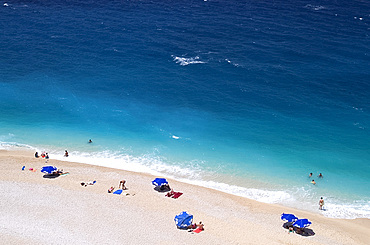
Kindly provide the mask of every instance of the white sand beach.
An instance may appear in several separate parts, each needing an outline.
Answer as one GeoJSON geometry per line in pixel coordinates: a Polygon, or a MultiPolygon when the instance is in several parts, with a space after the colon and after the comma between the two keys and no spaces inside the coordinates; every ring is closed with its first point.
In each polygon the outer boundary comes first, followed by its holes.
{"type": "Polygon", "coordinates": [[[44,159],[33,157],[33,152],[0,150],[0,236],[2,244],[175,244],[370,244],[370,219],[347,220],[327,218],[322,215],[271,204],[267,204],[205,188],[167,179],[174,190],[185,193],[176,200],[154,190],[151,181],[157,176],[83,164],[50,159],[47,164],[44,159]],[[289,232],[281,226],[285,223],[279,218],[282,212],[293,213],[300,218],[308,218],[312,223],[310,228],[315,234],[311,236],[303,236],[289,232]],[[174,217],[182,211],[187,211],[194,215],[194,222],[203,221],[205,230],[198,234],[175,228],[174,217]],[[45,178],[39,169],[46,165],[53,165],[70,173],[53,179],[45,178]],[[129,195],[115,195],[106,192],[110,186],[118,187],[119,181],[125,179],[129,195]],[[84,187],[79,183],[96,180],[95,184],[84,187]],[[37,168],[36,172],[29,171],[28,168],[37,168]],[[26,165],[25,171],[20,170],[26,165]]]}

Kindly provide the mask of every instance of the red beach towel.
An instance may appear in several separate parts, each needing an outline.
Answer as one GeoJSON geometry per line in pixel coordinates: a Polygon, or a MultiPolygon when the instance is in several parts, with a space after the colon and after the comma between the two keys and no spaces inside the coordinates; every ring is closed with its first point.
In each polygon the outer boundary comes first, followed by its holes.
{"type": "Polygon", "coordinates": [[[184,193],[179,192],[175,192],[172,196],[172,198],[176,199],[182,195],[184,193]]]}
{"type": "Polygon", "coordinates": [[[198,233],[200,233],[202,230],[200,228],[196,228],[198,229],[193,230],[193,232],[198,233]]]}

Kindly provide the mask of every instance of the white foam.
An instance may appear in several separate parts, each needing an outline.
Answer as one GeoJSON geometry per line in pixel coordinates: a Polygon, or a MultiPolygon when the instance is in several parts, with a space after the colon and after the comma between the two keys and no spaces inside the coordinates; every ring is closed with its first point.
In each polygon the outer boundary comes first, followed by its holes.
{"type": "Polygon", "coordinates": [[[287,200],[292,199],[292,196],[288,193],[284,191],[276,190],[265,190],[253,188],[248,188],[212,181],[192,180],[184,179],[180,179],[180,181],[188,183],[206,187],[212,189],[222,191],[231,194],[244,197],[258,201],[266,203],[282,203],[287,200]]]}
{"type": "Polygon", "coordinates": [[[238,64],[233,62],[228,59],[225,59],[226,62],[230,64],[231,64],[236,67],[240,67],[241,65],[238,64]]]}
{"type": "Polygon", "coordinates": [[[182,66],[186,66],[192,64],[199,64],[206,63],[200,60],[199,56],[191,57],[190,58],[174,56],[172,55],[174,61],[182,66]]]}
{"type": "Polygon", "coordinates": [[[0,140],[0,149],[5,150],[9,150],[24,149],[28,149],[35,150],[37,149],[29,145],[25,144],[23,144],[15,142],[1,142],[0,140]]]}
{"type": "Polygon", "coordinates": [[[120,155],[120,154],[108,151],[104,151],[106,152],[92,153],[69,152],[69,157],[65,157],[61,154],[52,152],[53,153],[49,153],[50,159],[55,159],[63,161],[68,161],[81,163],[112,168],[125,170],[129,171],[146,173],[157,174],[157,172],[146,166],[146,159],[138,157],[134,157],[127,155],[120,155]]]}
{"type": "Polygon", "coordinates": [[[370,218],[370,202],[358,201],[351,204],[339,204],[334,202],[330,202],[330,200],[326,200],[325,202],[324,211],[321,212],[325,216],[333,218],[351,219],[358,218],[370,218]]]}
{"type": "Polygon", "coordinates": [[[178,136],[172,135],[172,138],[175,139],[180,139],[180,137],[178,136]]]}
{"type": "Polygon", "coordinates": [[[325,7],[320,5],[314,5],[308,4],[304,7],[310,9],[317,11],[320,10],[325,9],[325,7]]]}

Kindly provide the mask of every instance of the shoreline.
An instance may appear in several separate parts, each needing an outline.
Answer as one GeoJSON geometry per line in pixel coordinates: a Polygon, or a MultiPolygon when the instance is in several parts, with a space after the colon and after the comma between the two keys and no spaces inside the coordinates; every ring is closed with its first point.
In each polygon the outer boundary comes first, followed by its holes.
{"type": "MultiPolygon", "coordinates": [[[[182,166],[172,169],[170,165],[154,162],[154,167],[147,165],[146,159],[142,162],[141,157],[137,157],[130,155],[113,154],[105,152],[86,152],[75,151],[67,158],[59,151],[54,150],[49,150],[49,156],[55,160],[74,162],[94,166],[98,166],[139,173],[143,173],[162,176],[171,179],[175,179],[181,182],[205,187],[233,195],[269,204],[276,204],[291,208],[324,215],[330,218],[341,219],[370,218],[368,206],[367,196],[349,196],[344,192],[338,193],[338,190],[316,188],[319,186],[336,183],[333,179],[326,178],[317,182],[317,185],[313,185],[309,182],[301,183],[307,176],[296,176],[301,182],[294,183],[291,179],[281,178],[272,182],[270,176],[266,177],[252,178],[226,174],[209,172],[198,169],[196,170],[182,166]],[[322,195],[326,203],[324,212],[318,210],[317,203],[322,195]],[[320,181],[324,181],[323,185],[320,181]]],[[[4,147],[3,150],[18,151],[34,151],[43,152],[44,150],[25,144],[9,144],[8,147],[4,147]]]]}
{"type": "MultiPolygon", "coordinates": [[[[97,244],[110,239],[112,244],[117,244],[121,241],[129,238],[132,244],[152,243],[157,244],[186,244],[190,243],[221,244],[259,244],[265,242],[271,244],[293,244],[297,243],[308,244],[366,244],[370,228],[370,219],[346,219],[328,218],[320,214],[286,207],[276,204],[268,204],[204,187],[176,181],[168,178],[171,187],[184,193],[179,199],[166,198],[164,194],[154,191],[151,182],[156,176],[99,166],[51,159],[45,165],[45,159],[37,159],[33,157],[34,152],[21,150],[0,150],[0,162],[1,166],[0,187],[3,191],[2,215],[12,219],[15,225],[7,225],[5,218],[1,219],[1,234],[10,245],[31,239],[27,244],[44,244],[39,230],[35,224],[41,218],[46,224],[55,220],[41,215],[30,219],[29,215],[35,206],[50,209],[61,209],[62,223],[57,222],[56,227],[65,229],[65,234],[59,234],[69,238],[71,242],[97,244]],[[313,224],[308,228],[314,231],[316,235],[305,237],[295,234],[289,234],[282,226],[285,221],[279,220],[282,212],[293,213],[300,218],[308,218],[313,224]],[[194,222],[204,221],[205,231],[198,234],[193,234],[177,229],[173,220],[174,216],[182,211],[188,211],[194,215],[194,222]],[[41,167],[50,164],[71,173],[54,179],[42,179],[41,167]],[[126,179],[129,196],[119,196],[107,193],[107,189],[113,184],[116,188],[121,179],[126,179]],[[31,238],[26,234],[17,232],[14,228],[22,224],[33,224],[35,237],[31,238]],[[79,182],[97,180],[94,186],[82,187],[79,182]],[[24,195],[15,197],[21,204],[14,203],[14,194],[11,190],[16,189],[24,195]],[[37,172],[21,171],[22,166],[37,168],[37,172]],[[128,233],[113,234],[109,227],[117,232],[123,227],[128,233]],[[76,236],[73,226],[86,236],[81,237],[76,236]],[[99,230],[103,225],[106,232],[97,236],[99,230]],[[38,197],[49,197],[43,199],[45,203],[38,203],[38,197]],[[66,200],[70,200],[77,205],[70,206],[66,200]],[[20,210],[12,210],[13,205],[19,206],[20,210]],[[86,225],[92,226],[91,231],[84,229],[86,225]],[[60,207],[59,203],[64,203],[67,208],[60,207]],[[159,227],[150,227],[154,223],[158,223],[159,227]],[[54,195],[56,190],[64,195],[54,195]],[[123,205],[124,211],[116,208],[123,205]],[[95,215],[81,215],[91,212],[95,215]],[[119,217],[127,217],[123,221],[119,217]],[[124,212],[127,208],[130,212],[124,212]],[[117,218],[113,213],[117,212],[117,218]]],[[[58,235],[52,243],[65,244],[65,240],[59,240],[58,235]]],[[[48,227],[43,228],[49,232],[48,227]]]]}

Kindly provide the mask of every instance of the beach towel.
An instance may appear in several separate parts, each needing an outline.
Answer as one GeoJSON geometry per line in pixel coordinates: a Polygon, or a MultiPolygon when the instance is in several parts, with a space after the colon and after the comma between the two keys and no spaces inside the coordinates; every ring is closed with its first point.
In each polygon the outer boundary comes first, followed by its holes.
{"type": "Polygon", "coordinates": [[[178,192],[174,192],[174,193],[171,197],[175,199],[176,199],[182,195],[184,193],[178,192]]]}
{"type": "Polygon", "coordinates": [[[117,190],[112,193],[115,194],[119,195],[124,191],[120,189],[117,190]]]}
{"type": "Polygon", "coordinates": [[[164,196],[169,197],[173,196],[174,192],[169,192],[164,196]]]}
{"type": "Polygon", "coordinates": [[[199,232],[204,231],[199,228],[196,229],[192,231],[196,233],[201,233],[199,232]]]}

